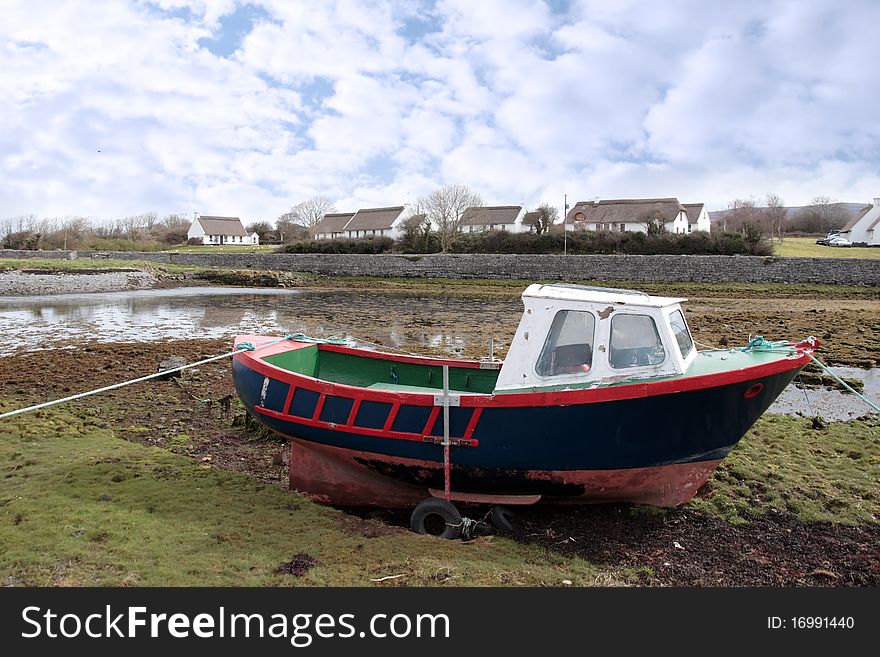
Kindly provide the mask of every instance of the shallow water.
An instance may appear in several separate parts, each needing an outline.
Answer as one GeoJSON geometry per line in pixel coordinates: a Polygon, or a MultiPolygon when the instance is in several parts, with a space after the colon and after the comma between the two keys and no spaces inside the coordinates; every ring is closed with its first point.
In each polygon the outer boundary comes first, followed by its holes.
{"type": "MultiPolygon", "coordinates": [[[[191,287],[185,288],[55,296],[0,297],[0,355],[7,356],[27,350],[75,346],[78,341],[129,342],[195,338],[230,338],[243,333],[278,335],[300,332],[320,337],[339,336],[377,343],[394,349],[475,357],[486,354],[488,338],[493,338],[497,349],[503,352],[518,323],[523,308],[518,298],[493,299],[433,294],[293,290],[258,288],[191,287]]],[[[823,388],[805,390],[789,385],[768,412],[809,415],[818,414],[830,420],[848,420],[871,411],[857,396],[823,388]]],[[[864,379],[866,396],[874,400],[880,399],[880,371],[835,366],[832,371],[843,377],[864,379]]]]}
{"type": "MultiPolygon", "coordinates": [[[[767,412],[794,415],[800,414],[807,416],[819,415],[828,420],[848,420],[875,412],[855,395],[825,388],[798,388],[794,385],[790,385],[783,392],[767,412]]],[[[880,399],[880,367],[868,370],[848,367],[830,367],[833,372],[843,378],[856,378],[864,381],[865,387],[862,394],[876,404],[880,399]]]]}
{"type": "Polygon", "coordinates": [[[122,342],[196,338],[231,338],[238,334],[280,335],[299,332],[321,337],[351,337],[373,341],[392,348],[425,348],[435,352],[464,353],[468,347],[475,347],[476,337],[488,323],[501,344],[512,335],[522,309],[519,300],[494,300],[421,294],[292,290],[257,288],[194,287],[56,296],[0,297],[0,333],[6,338],[0,345],[0,355],[11,355],[19,351],[75,345],[77,341],[122,342]],[[461,327],[463,319],[473,326],[461,327]]]}

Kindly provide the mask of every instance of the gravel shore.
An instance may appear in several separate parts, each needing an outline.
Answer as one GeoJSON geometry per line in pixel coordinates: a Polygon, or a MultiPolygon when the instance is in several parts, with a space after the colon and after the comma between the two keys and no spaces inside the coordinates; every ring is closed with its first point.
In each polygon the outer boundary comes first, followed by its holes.
{"type": "Polygon", "coordinates": [[[87,270],[74,273],[54,270],[13,270],[0,273],[0,295],[36,295],[69,294],[99,292],[110,292],[153,288],[159,280],[155,275],[145,272],[133,270],[87,270]]]}

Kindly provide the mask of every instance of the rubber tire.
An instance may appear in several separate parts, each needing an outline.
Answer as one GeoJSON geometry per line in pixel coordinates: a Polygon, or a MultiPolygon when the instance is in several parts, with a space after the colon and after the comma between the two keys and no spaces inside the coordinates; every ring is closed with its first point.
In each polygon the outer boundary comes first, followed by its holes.
{"type": "Polygon", "coordinates": [[[497,531],[504,533],[512,533],[514,529],[513,524],[513,519],[514,515],[512,511],[506,507],[498,505],[491,507],[489,519],[490,521],[497,531]]]}
{"type": "Polygon", "coordinates": [[[452,540],[459,538],[461,533],[462,517],[456,507],[445,499],[432,497],[422,501],[413,510],[410,521],[410,527],[413,532],[420,534],[429,534],[425,523],[428,517],[434,515],[440,516],[446,525],[444,531],[438,535],[442,538],[452,540]]]}

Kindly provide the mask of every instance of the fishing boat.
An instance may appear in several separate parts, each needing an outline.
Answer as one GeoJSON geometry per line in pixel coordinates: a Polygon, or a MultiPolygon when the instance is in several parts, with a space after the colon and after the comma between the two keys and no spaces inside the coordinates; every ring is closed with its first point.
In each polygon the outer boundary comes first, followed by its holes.
{"type": "Polygon", "coordinates": [[[492,504],[581,503],[624,501],[669,507],[687,502],[808,361],[817,343],[813,338],[798,344],[754,339],[745,348],[697,350],[680,303],[687,299],[652,296],[636,291],[560,284],[534,284],[523,292],[524,313],[504,360],[460,360],[385,353],[357,346],[299,338],[284,339],[245,335],[237,337],[232,376],[238,394],[252,417],[290,441],[289,487],[329,504],[410,507],[425,499],[492,504]]]}

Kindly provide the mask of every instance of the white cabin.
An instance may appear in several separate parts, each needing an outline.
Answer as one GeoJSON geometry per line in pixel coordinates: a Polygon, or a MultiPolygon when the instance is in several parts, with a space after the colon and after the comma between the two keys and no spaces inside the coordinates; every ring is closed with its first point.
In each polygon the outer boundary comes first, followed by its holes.
{"type": "Polygon", "coordinates": [[[698,355],[680,304],[687,299],[650,296],[636,291],[560,284],[532,284],[523,293],[524,313],[504,362],[495,387],[496,392],[544,388],[587,387],[613,383],[620,380],[673,376],[685,372],[698,355]]]}

